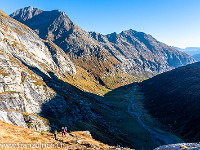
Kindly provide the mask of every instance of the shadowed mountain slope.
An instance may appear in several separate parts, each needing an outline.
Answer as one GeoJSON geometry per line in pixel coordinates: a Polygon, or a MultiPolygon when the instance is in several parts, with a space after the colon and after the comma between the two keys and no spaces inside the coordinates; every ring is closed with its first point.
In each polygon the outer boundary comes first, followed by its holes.
{"type": "Polygon", "coordinates": [[[200,126],[200,115],[199,111],[200,107],[199,103],[200,97],[200,63],[195,63],[186,66],[180,67],[171,71],[158,75],[148,80],[144,81],[140,84],[146,97],[145,106],[153,116],[161,121],[166,125],[168,125],[169,129],[178,136],[186,141],[193,142],[200,140],[199,124],[200,126]]]}

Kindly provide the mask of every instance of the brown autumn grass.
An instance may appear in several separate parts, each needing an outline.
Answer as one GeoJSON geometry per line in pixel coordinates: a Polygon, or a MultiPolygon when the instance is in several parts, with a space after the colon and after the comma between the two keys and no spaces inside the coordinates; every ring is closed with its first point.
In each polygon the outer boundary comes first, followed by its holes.
{"type": "MultiPolygon", "coordinates": [[[[59,138],[55,141],[53,133],[47,132],[38,132],[32,129],[17,126],[6,123],[0,120],[0,149],[11,149],[13,148],[1,148],[1,144],[11,144],[9,143],[18,144],[18,143],[23,144],[27,143],[30,144],[38,144],[43,143],[43,144],[47,143],[58,144],[59,146],[64,143],[64,148],[58,148],[62,150],[71,149],[78,149],[82,150],[91,149],[116,149],[116,147],[107,145],[93,139],[91,135],[86,132],[82,131],[78,131],[69,133],[67,133],[66,137],[62,137],[61,133],[59,132],[57,137],[59,138]]],[[[24,150],[22,149],[31,150],[35,148],[33,148],[14,148],[17,149],[24,150]]],[[[54,149],[59,149],[55,147],[56,148],[38,148],[41,149],[45,149],[43,150],[49,149],[53,150],[54,149]]]]}
{"type": "Polygon", "coordinates": [[[103,86],[98,83],[92,75],[82,68],[77,66],[76,68],[77,70],[77,74],[75,75],[70,75],[63,79],[64,81],[69,83],[82,90],[85,91],[99,95],[103,95],[112,90],[110,90],[103,86]]]}

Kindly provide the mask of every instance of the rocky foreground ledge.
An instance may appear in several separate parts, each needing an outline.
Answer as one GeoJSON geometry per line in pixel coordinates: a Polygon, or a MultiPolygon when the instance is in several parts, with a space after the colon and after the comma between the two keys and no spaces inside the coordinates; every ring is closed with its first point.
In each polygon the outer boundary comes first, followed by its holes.
{"type": "Polygon", "coordinates": [[[200,143],[179,143],[177,144],[173,144],[161,146],[157,148],[153,149],[156,150],[187,150],[185,149],[190,150],[199,150],[200,148],[200,143]]]}

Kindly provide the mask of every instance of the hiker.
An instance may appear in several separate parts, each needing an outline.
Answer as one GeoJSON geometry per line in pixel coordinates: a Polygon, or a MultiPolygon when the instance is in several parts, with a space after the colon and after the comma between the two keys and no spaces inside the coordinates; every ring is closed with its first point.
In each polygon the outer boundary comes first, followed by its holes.
{"type": "Polygon", "coordinates": [[[55,140],[57,140],[57,130],[56,128],[54,132],[55,140]]]}
{"type": "Polygon", "coordinates": [[[64,128],[63,126],[62,129],[62,138],[63,136],[64,134],[65,136],[64,128]]]}
{"type": "Polygon", "coordinates": [[[66,131],[64,127],[64,134],[66,138],[66,131]]]}
{"type": "Polygon", "coordinates": [[[65,130],[67,134],[67,127],[65,127],[65,130]]]}

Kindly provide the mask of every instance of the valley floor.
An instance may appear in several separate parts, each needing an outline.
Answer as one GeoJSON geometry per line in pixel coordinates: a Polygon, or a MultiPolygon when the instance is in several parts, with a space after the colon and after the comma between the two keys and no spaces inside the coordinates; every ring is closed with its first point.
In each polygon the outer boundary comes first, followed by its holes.
{"type": "Polygon", "coordinates": [[[130,101],[131,101],[130,105],[131,109],[129,110],[130,112],[130,114],[137,116],[138,120],[143,127],[148,131],[154,144],[157,146],[168,144],[183,143],[184,141],[178,137],[170,133],[165,131],[168,128],[162,124],[156,119],[152,117],[144,107],[144,103],[145,99],[144,95],[139,86],[135,86],[130,97],[130,101]]]}
{"type": "Polygon", "coordinates": [[[109,103],[112,104],[113,108],[112,108],[114,113],[110,112],[103,112],[102,115],[104,115],[106,119],[106,120],[110,120],[111,124],[120,131],[118,135],[115,136],[119,138],[117,139],[120,139],[130,147],[140,150],[142,149],[146,150],[150,150],[156,147],[148,131],[139,123],[138,118],[134,115],[130,115],[128,110],[130,103],[130,97],[134,96],[132,95],[134,88],[134,84],[130,85],[129,85],[115,89],[104,96],[109,103]],[[115,118],[112,117],[116,116],[115,117],[115,118]]]}

